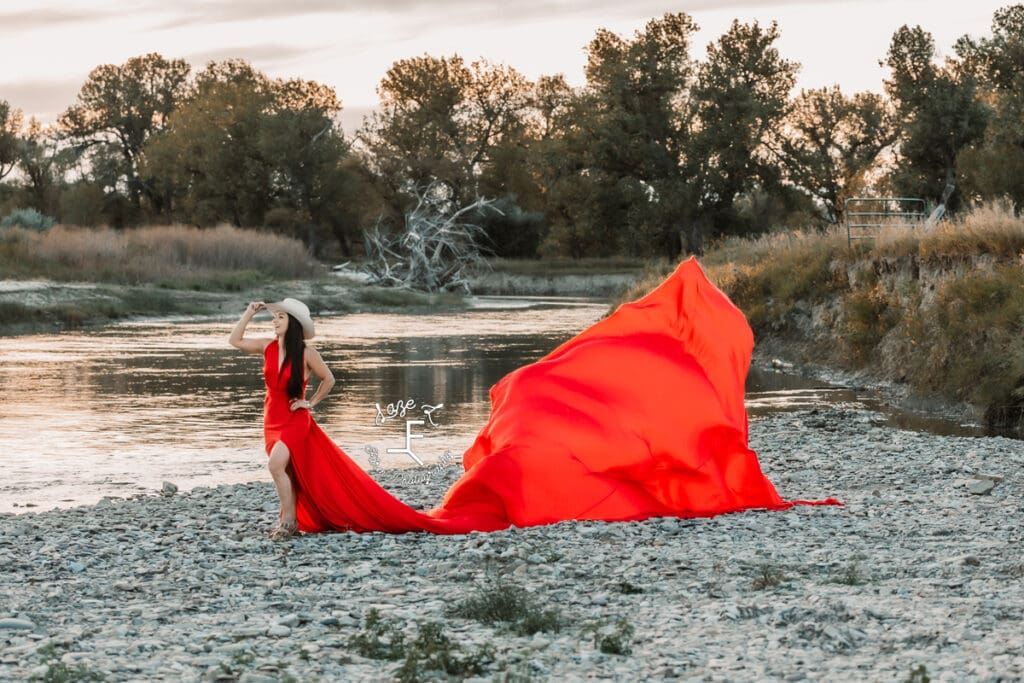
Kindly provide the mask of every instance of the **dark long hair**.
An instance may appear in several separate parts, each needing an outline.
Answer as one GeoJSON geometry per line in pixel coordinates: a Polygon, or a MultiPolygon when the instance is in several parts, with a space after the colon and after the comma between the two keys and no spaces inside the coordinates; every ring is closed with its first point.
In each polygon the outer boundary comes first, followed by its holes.
{"type": "Polygon", "coordinates": [[[305,345],[301,323],[293,315],[288,314],[289,323],[285,334],[284,343],[286,354],[286,363],[291,361],[291,373],[287,386],[287,394],[290,399],[296,399],[301,397],[303,392],[304,372],[304,353],[305,345]]]}

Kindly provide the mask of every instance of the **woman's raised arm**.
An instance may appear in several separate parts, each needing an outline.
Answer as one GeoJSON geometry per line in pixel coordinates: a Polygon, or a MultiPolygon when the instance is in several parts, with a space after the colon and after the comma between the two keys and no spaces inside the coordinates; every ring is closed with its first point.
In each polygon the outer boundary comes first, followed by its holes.
{"type": "Polygon", "coordinates": [[[261,354],[270,340],[266,339],[249,339],[244,337],[244,333],[247,326],[256,313],[267,308],[263,302],[251,302],[232,331],[228,341],[231,345],[248,353],[261,354]]]}

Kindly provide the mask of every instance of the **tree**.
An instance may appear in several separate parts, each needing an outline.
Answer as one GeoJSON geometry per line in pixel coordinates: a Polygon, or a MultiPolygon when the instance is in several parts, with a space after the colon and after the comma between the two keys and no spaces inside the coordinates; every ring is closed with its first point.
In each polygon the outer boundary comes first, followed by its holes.
{"type": "Polygon", "coordinates": [[[398,214],[413,193],[410,189],[428,185],[436,181],[446,188],[455,203],[465,203],[478,195],[477,178],[493,161],[491,153],[496,146],[521,133],[528,103],[529,85],[525,78],[512,68],[479,60],[467,66],[460,56],[436,57],[426,55],[394,62],[378,87],[382,111],[372,116],[360,133],[374,170],[384,181],[389,200],[398,214]]]}
{"type": "Polygon", "coordinates": [[[210,63],[196,78],[194,88],[171,116],[165,130],[152,136],[143,151],[144,168],[154,177],[161,178],[166,185],[164,191],[175,196],[182,217],[201,226],[227,221],[239,226],[258,226],[270,224],[303,240],[316,252],[322,248],[327,236],[336,237],[347,255],[351,253],[358,216],[346,208],[356,176],[347,162],[351,152],[335,119],[342,106],[332,88],[311,80],[271,80],[241,59],[210,63]]]}
{"type": "Polygon", "coordinates": [[[241,60],[228,60],[220,63],[211,63],[196,78],[195,86],[177,109],[169,115],[165,130],[154,136],[146,146],[144,166],[148,174],[166,183],[163,191],[172,193],[178,203],[181,217],[197,225],[206,226],[226,220],[237,226],[259,226],[271,205],[272,190],[270,166],[260,149],[264,116],[271,110],[273,97],[268,79],[241,60]]]}
{"type": "Polygon", "coordinates": [[[985,85],[1001,93],[1019,92],[1024,75],[1024,5],[1018,4],[999,9],[994,13],[991,36],[975,40],[967,36],[961,37],[956,44],[956,52],[963,62],[965,69],[981,80],[985,85]]]}
{"type": "Polygon", "coordinates": [[[300,237],[318,254],[327,233],[336,238],[346,256],[353,255],[353,245],[358,233],[359,214],[353,210],[352,196],[359,181],[357,172],[348,163],[351,149],[335,119],[342,107],[332,88],[312,81],[290,80],[273,84],[274,104],[262,131],[260,151],[270,162],[272,169],[272,181],[275,204],[295,211],[306,224],[305,234],[300,237]]]}
{"type": "Polygon", "coordinates": [[[120,171],[129,199],[134,207],[139,208],[143,194],[149,200],[155,213],[159,214],[167,209],[166,198],[158,190],[152,178],[138,175],[139,159],[144,145],[151,135],[164,129],[170,116],[186,91],[190,67],[184,60],[168,60],[155,52],[130,59],[122,65],[105,64],[93,69],[78,94],[77,102],[58,118],[65,134],[83,152],[98,145],[117,150],[122,164],[120,171]]]}
{"type": "Polygon", "coordinates": [[[941,65],[935,62],[936,52],[934,38],[920,27],[903,26],[895,32],[885,62],[890,70],[890,77],[885,82],[886,91],[893,102],[900,122],[900,132],[895,170],[892,176],[892,183],[898,193],[904,196],[919,197],[938,203],[945,201],[946,210],[955,210],[960,202],[960,194],[957,188],[957,157],[964,147],[982,137],[987,121],[989,108],[979,99],[976,79],[970,72],[951,62],[941,65]]]}
{"type": "Polygon", "coordinates": [[[12,109],[8,101],[0,100],[0,181],[13,170],[19,159],[20,143],[19,137],[21,132],[23,116],[20,110],[12,109]]]}
{"type": "Polygon", "coordinates": [[[882,97],[873,93],[858,93],[851,98],[845,96],[837,85],[830,88],[803,90],[795,100],[786,122],[785,132],[778,143],[786,180],[822,204],[825,217],[832,224],[842,220],[844,202],[863,182],[863,175],[874,163],[880,152],[895,141],[894,125],[882,97]]]}
{"type": "Polygon", "coordinates": [[[958,41],[956,49],[965,70],[979,80],[986,100],[992,105],[993,113],[982,139],[967,144],[957,156],[957,167],[966,192],[980,199],[1008,196],[1020,207],[1024,206],[1024,5],[1014,5],[997,11],[993,19],[991,36],[977,40],[965,36],[958,41]]]}
{"type": "Polygon", "coordinates": [[[695,114],[694,129],[687,158],[688,171],[699,188],[699,207],[714,231],[743,231],[769,227],[744,225],[738,220],[734,204],[739,195],[757,188],[771,192],[781,185],[781,170],[769,145],[773,131],[779,127],[789,111],[789,97],[800,65],[782,58],[775,45],[779,37],[777,23],[763,29],[757,22],[742,24],[734,20],[726,33],[708,47],[708,58],[701,65],[692,98],[695,114]]]}
{"type": "Polygon", "coordinates": [[[66,154],[60,153],[58,136],[51,130],[46,129],[32,116],[21,140],[19,155],[19,165],[26,178],[25,191],[29,204],[44,214],[55,217],[59,212],[59,196],[64,167],[67,163],[66,154]]]}
{"type": "Polygon", "coordinates": [[[689,125],[687,102],[695,67],[689,56],[690,39],[697,26],[687,14],[679,13],[652,20],[627,40],[607,30],[599,30],[587,48],[586,89],[569,97],[557,97],[558,89],[549,88],[540,119],[545,131],[535,158],[546,190],[548,215],[552,225],[548,246],[575,256],[619,253],[679,255],[679,226],[685,219],[686,184],[680,166],[689,125]]]}

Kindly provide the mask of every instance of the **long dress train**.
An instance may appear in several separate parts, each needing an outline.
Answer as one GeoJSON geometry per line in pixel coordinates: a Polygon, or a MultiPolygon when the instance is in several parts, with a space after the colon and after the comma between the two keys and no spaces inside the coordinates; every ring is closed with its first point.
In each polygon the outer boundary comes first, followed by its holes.
{"type": "Polygon", "coordinates": [[[692,257],[647,296],[625,305],[537,361],[511,372],[491,388],[491,416],[463,456],[464,474],[449,488],[440,506],[425,512],[414,510],[387,492],[324,433],[306,410],[289,411],[286,391],[290,362],[278,373],[276,343],[267,346],[264,371],[267,387],[264,428],[267,453],[279,438],[289,447],[296,486],[298,526],[305,532],[339,530],[457,534],[552,523],[563,520],[637,521],[655,516],[700,517],[754,508],[781,510],[797,504],[842,504],[837,501],[784,501],[761,471],[755,452],[748,447],[748,425],[744,402],[744,385],[754,338],[742,313],[708,279],[692,257]]]}

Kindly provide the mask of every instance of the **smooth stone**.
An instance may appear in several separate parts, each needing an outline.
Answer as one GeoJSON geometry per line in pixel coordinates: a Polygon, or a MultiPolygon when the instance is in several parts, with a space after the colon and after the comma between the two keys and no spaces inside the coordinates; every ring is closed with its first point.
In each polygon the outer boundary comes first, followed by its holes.
{"type": "Polygon", "coordinates": [[[288,627],[280,624],[276,624],[267,629],[266,634],[272,637],[288,637],[291,633],[291,629],[288,627]]]}
{"type": "Polygon", "coordinates": [[[4,618],[0,620],[0,629],[21,630],[31,630],[35,628],[34,623],[28,620],[15,618],[4,618]]]}
{"type": "Polygon", "coordinates": [[[973,495],[987,495],[995,488],[995,482],[989,479],[974,480],[968,484],[968,491],[973,495]]]}
{"type": "Polygon", "coordinates": [[[280,679],[263,673],[251,671],[244,671],[238,679],[239,683],[275,683],[280,679]]]}

